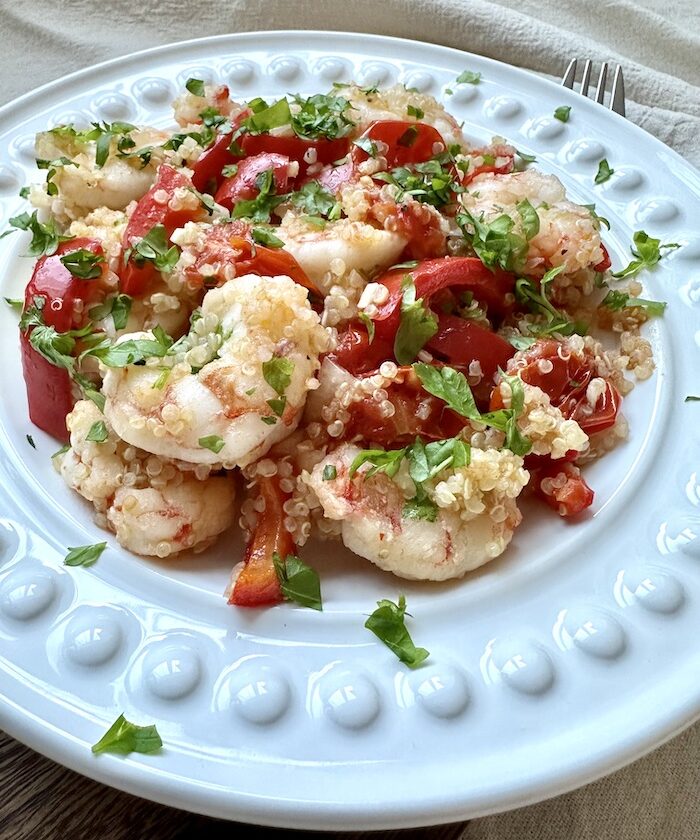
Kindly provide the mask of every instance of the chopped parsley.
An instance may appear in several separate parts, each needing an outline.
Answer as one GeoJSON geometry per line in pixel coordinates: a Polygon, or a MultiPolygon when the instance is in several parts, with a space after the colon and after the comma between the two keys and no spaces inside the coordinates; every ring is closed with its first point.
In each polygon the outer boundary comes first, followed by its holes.
{"type": "Polygon", "coordinates": [[[23,308],[23,299],[16,299],[12,298],[4,297],[4,301],[5,301],[7,305],[16,311],[21,312],[23,308]]]}
{"type": "Polygon", "coordinates": [[[416,668],[429,656],[429,652],[424,648],[416,647],[405,625],[406,608],[406,597],[400,594],[397,605],[388,599],[383,599],[377,602],[378,608],[370,615],[365,623],[365,627],[373,633],[381,641],[403,662],[411,668],[416,668]]]}
{"type": "Polygon", "coordinates": [[[420,108],[409,104],[407,107],[407,115],[415,117],[418,120],[422,120],[425,115],[424,111],[420,108]]]}
{"type": "Polygon", "coordinates": [[[322,475],[322,480],[325,481],[335,480],[337,477],[337,468],[332,464],[327,464],[324,468],[322,475]]]}
{"type": "Polygon", "coordinates": [[[194,95],[200,97],[205,97],[205,88],[204,81],[196,78],[189,78],[186,83],[185,86],[188,91],[194,95]]]}
{"type": "Polygon", "coordinates": [[[302,562],[299,557],[291,554],[282,559],[278,553],[273,552],[273,562],[282,594],[285,599],[293,601],[303,606],[320,611],[323,610],[319,576],[315,570],[302,562]]]}
{"type": "Polygon", "coordinates": [[[540,229],[540,222],[538,214],[534,207],[530,203],[527,198],[521,201],[516,205],[516,209],[521,218],[524,235],[528,241],[537,235],[540,229]]]}
{"type": "Polygon", "coordinates": [[[38,169],[48,169],[46,177],[46,191],[48,195],[53,196],[58,195],[58,188],[53,179],[56,174],[58,169],[71,165],[77,167],[77,164],[69,158],[63,156],[52,160],[40,159],[36,159],[36,164],[38,169]]]}
{"type": "Polygon", "coordinates": [[[359,320],[364,324],[367,330],[368,336],[369,344],[373,343],[375,335],[375,325],[373,320],[364,312],[360,311],[358,315],[359,320]]]}
{"type": "Polygon", "coordinates": [[[36,446],[34,441],[32,435],[28,434],[25,435],[27,441],[32,448],[36,450],[36,446]]]}
{"type": "Polygon", "coordinates": [[[86,280],[95,279],[102,275],[102,266],[105,262],[104,256],[85,249],[79,249],[60,256],[60,261],[69,271],[74,276],[80,279],[86,280]]]}
{"type": "Polygon", "coordinates": [[[691,395],[687,395],[689,396],[686,396],[684,402],[696,402],[696,401],[700,402],[700,396],[691,395]]]}
{"type": "Polygon", "coordinates": [[[547,297],[547,286],[564,270],[564,266],[558,266],[547,271],[540,281],[539,289],[534,281],[528,278],[517,278],[515,285],[515,291],[516,299],[527,307],[529,311],[544,318],[544,324],[530,324],[528,328],[531,334],[540,337],[557,333],[566,336],[576,333],[582,335],[586,333],[588,327],[580,322],[572,321],[552,304],[547,297]]]}
{"type": "Polygon", "coordinates": [[[106,441],[108,437],[108,431],[104,421],[100,420],[93,423],[85,439],[92,442],[101,443],[106,441]]]}
{"type": "Polygon", "coordinates": [[[269,223],[272,211],[281,203],[287,199],[287,195],[275,195],[275,187],[274,172],[272,167],[258,174],[255,181],[258,192],[257,198],[238,201],[233,208],[232,215],[233,219],[246,218],[255,223],[269,223]]]}
{"type": "Polygon", "coordinates": [[[439,367],[418,363],[412,366],[420,380],[424,390],[444,401],[450,409],[470,420],[482,423],[505,433],[505,446],[518,455],[524,455],[531,450],[531,442],[521,434],[516,421],[522,412],[524,403],[524,393],[521,380],[516,376],[511,377],[501,374],[503,380],[507,382],[511,389],[511,408],[480,414],[466,377],[462,373],[448,366],[439,367]]]}
{"type": "Polygon", "coordinates": [[[337,220],[341,213],[341,206],[333,194],[324,189],[317,180],[312,180],[303,185],[299,191],[291,193],[286,197],[294,207],[311,217],[317,217],[330,220],[337,220]]]}
{"type": "Polygon", "coordinates": [[[555,109],[554,113],[554,117],[564,123],[568,122],[571,110],[571,106],[560,106],[555,109]]]}
{"type": "Polygon", "coordinates": [[[650,268],[657,264],[662,258],[661,249],[675,249],[681,247],[676,243],[661,244],[660,240],[651,237],[643,231],[636,231],[633,235],[633,246],[631,246],[631,252],[634,258],[625,268],[618,272],[613,272],[612,277],[619,279],[633,277],[645,268],[650,268]]]}
{"type": "MultiPolygon", "coordinates": [[[[75,237],[58,235],[53,219],[46,223],[41,223],[37,217],[37,210],[30,215],[26,212],[9,219],[9,223],[12,228],[32,232],[32,238],[29,246],[28,255],[33,256],[51,255],[55,253],[60,243],[68,241],[75,237]]],[[[3,237],[13,232],[11,229],[2,233],[3,237]]]]}
{"type": "Polygon", "coordinates": [[[407,274],[402,283],[402,296],[400,312],[400,323],[394,341],[394,354],[397,361],[401,366],[412,363],[422,348],[438,332],[438,325],[437,318],[423,302],[423,298],[416,300],[416,289],[412,276],[407,274]]]}
{"type": "Polygon", "coordinates": [[[377,156],[378,151],[376,143],[369,137],[365,136],[362,136],[352,141],[354,145],[366,152],[369,156],[373,158],[377,156]]]}
{"type": "Polygon", "coordinates": [[[286,99],[281,99],[269,107],[266,102],[258,98],[248,103],[253,113],[250,117],[243,121],[242,126],[247,132],[257,134],[267,132],[275,128],[290,124],[291,120],[291,114],[289,103],[286,99]]]}
{"type": "Polygon", "coordinates": [[[595,184],[600,184],[606,182],[611,177],[615,170],[609,166],[607,159],[602,159],[599,163],[597,173],[594,180],[595,184]]]}
{"type": "Polygon", "coordinates": [[[212,453],[217,454],[224,448],[224,441],[222,437],[218,435],[210,435],[199,438],[198,442],[200,447],[210,450],[212,453]]]}
{"type": "Polygon", "coordinates": [[[512,232],[514,221],[505,213],[487,223],[483,220],[483,216],[478,219],[465,210],[457,215],[456,220],[462,230],[466,241],[484,264],[491,269],[500,268],[507,271],[519,271],[524,265],[527,249],[527,242],[525,238],[512,232]]]}
{"type": "Polygon", "coordinates": [[[91,308],[88,312],[89,317],[94,321],[99,321],[111,315],[116,330],[120,330],[126,327],[132,304],[132,299],[128,294],[120,293],[103,303],[91,308]]]}
{"type": "Polygon", "coordinates": [[[291,124],[294,131],[297,135],[303,138],[313,139],[326,138],[331,140],[347,136],[355,125],[354,121],[348,116],[348,112],[351,108],[351,103],[343,97],[326,94],[317,94],[306,98],[295,96],[294,101],[298,108],[291,116],[291,124]]]}
{"type": "Polygon", "coordinates": [[[85,567],[93,565],[100,557],[106,548],[107,542],[101,542],[96,544],[76,547],[68,547],[69,551],[64,560],[64,565],[69,566],[83,566],[85,567]]]}
{"type": "Polygon", "coordinates": [[[482,76],[481,72],[476,72],[468,70],[464,70],[455,80],[457,84],[462,84],[466,83],[471,84],[476,84],[480,83],[482,76]]]}
{"type": "Polygon", "coordinates": [[[176,245],[170,245],[164,225],[156,224],[147,234],[136,243],[127,255],[138,264],[147,261],[152,262],[157,270],[166,273],[171,273],[180,256],[180,251],[176,245]]]}
{"type": "MultiPolygon", "coordinates": [[[[262,364],[263,379],[273,388],[279,397],[265,401],[276,417],[282,417],[286,404],[286,399],[285,392],[291,381],[291,377],[294,369],[294,363],[289,359],[282,357],[275,357],[262,364]]],[[[265,422],[269,422],[267,418],[261,418],[265,422]]],[[[270,418],[274,422],[275,418],[270,418]]]]}
{"type": "Polygon", "coordinates": [[[122,713],[101,739],[92,746],[92,752],[96,754],[108,752],[126,755],[132,752],[147,754],[155,752],[161,749],[163,745],[155,725],[139,726],[129,722],[122,713]]]}
{"type": "Polygon", "coordinates": [[[401,202],[404,196],[408,195],[421,202],[440,208],[454,201],[455,194],[463,192],[464,188],[454,179],[453,171],[449,165],[449,155],[444,154],[422,163],[415,164],[411,168],[405,167],[398,167],[388,172],[376,173],[373,177],[377,180],[381,180],[396,187],[396,201],[401,202]]]}
{"type": "Polygon", "coordinates": [[[251,237],[256,244],[275,249],[284,247],[285,243],[280,238],[273,234],[271,230],[257,227],[259,228],[251,228],[251,237]]]}

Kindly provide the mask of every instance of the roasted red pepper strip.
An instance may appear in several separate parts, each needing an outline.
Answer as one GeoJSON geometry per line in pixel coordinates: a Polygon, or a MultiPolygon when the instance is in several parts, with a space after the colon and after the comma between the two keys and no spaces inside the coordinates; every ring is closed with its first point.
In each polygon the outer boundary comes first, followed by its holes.
{"type": "Polygon", "coordinates": [[[512,305],[505,300],[507,295],[512,296],[515,279],[514,275],[500,270],[492,272],[477,257],[443,257],[420,262],[415,268],[389,271],[377,280],[389,289],[389,300],[379,308],[379,313],[373,318],[378,338],[393,338],[400,324],[400,311],[403,292],[402,285],[407,274],[412,277],[416,288],[416,298],[429,302],[433,295],[447,287],[472,292],[475,299],[484,304],[495,314],[504,315],[512,310],[512,305]]]}
{"type": "MultiPolygon", "coordinates": [[[[305,139],[295,136],[280,136],[268,134],[242,134],[238,142],[245,155],[250,156],[258,155],[262,153],[273,153],[286,156],[290,159],[299,163],[299,172],[294,181],[295,185],[300,185],[307,177],[307,169],[315,163],[330,164],[344,157],[348,153],[349,141],[346,137],[334,140],[322,138],[315,140],[305,139]],[[315,158],[312,162],[305,161],[305,156],[315,158]]],[[[314,179],[311,175],[308,180],[314,179]]]]}
{"type": "Polygon", "coordinates": [[[273,153],[263,153],[243,159],[238,164],[238,169],[235,175],[222,181],[214,197],[216,202],[230,211],[238,201],[253,199],[260,193],[256,184],[256,180],[261,173],[271,169],[273,173],[275,192],[279,194],[286,192],[288,181],[288,167],[290,159],[286,156],[273,153]]]}
{"type": "Polygon", "coordinates": [[[291,497],[282,491],[277,477],[258,477],[257,482],[261,497],[265,503],[265,510],[259,517],[244,557],[244,566],[235,583],[228,604],[250,607],[270,605],[281,602],[282,598],[279,582],[273,563],[273,554],[277,553],[281,559],[295,552],[295,546],[291,533],[284,528],[285,513],[282,505],[291,497]]]}
{"type": "Polygon", "coordinates": [[[593,267],[594,271],[599,272],[603,272],[610,268],[611,264],[611,259],[606,247],[601,242],[601,249],[603,252],[603,259],[597,264],[593,267]]]}
{"type": "MultiPolygon", "coordinates": [[[[360,141],[380,142],[386,144],[387,150],[380,150],[380,156],[386,159],[388,169],[427,161],[446,149],[446,145],[440,133],[432,125],[396,120],[380,120],[372,123],[362,135],[360,141]]],[[[360,146],[354,145],[352,151],[352,159],[356,163],[369,159],[369,154],[360,146]]]]}
{"type": "MultiPolygon", "coordinates": [[[[168,205],[177,188],[193,188],[193,183],[187,176],[164,164],[158,169],[158,177],[149,191],[140,199],[129,220],[122,241],[122,246],[125,253],[130,249],[156,225],[162,224],[168,237],[178,228],[183,226],[186,222],[195,220],[204,213],[186,209],[174,210],[168,205]],[[164,202],[155,198],[157,193],[164,193],[168,196],[164,202]]],[[[159,274],[152,262],[147,261],[139,266],[131,254],[128,261],[122,265],[120,273],[120,286],[122,291],[133,296],[142,295],[159,274]]]]}
{"type": "Polygon", "coordinates": [[[236,155],[229,150],[235,131],[241,123],[251,112],[246,109],[237,116],[232,122],[232,131],[219,134],[213,144],[203,152],[193,166],[192,184],[199,191],[214,194],[221,183],[223,179],[222,171],[225,166],[236,163],[241,160],[241,155],[236,155]]]}
{"type": "MultiPolygon", "coordinates": [[[[55,328],[58,333],[84,326],[88,305],[102,299],[105,290],[99,278],[84,280],[75,277],[60,261],[60,257],[81,249],[103,256],[102,246],[96,239],[76,238],[60,244],[55,254],[43,257],[36,263],[32,277],[25,291],[25,310],[35,304],[35,298],[42,298],[44,302],[42,313],[44,323],[55,328]]],[[[63,442],[69,440],[64,418],[74,405],[72,382],[67,371],[50,363],[29,342],[32,326],[25,332],[20,334],[20,340],[23,371],[26,386],[30,419],[38,427],[63,442]]],[[[103,263],[103,277],[106,265],[103,263]]]]}
{"type": "Polygon", "coordinates": [[[562,516],[567,517],[580,513],[591,505],[594,499],[594,493],[582,477],[579,467],[563,459],[550,461],[549,465],[535,469],[531,474],[531,484],[536,495],[542,499],[562,516]],[[553,478],[558,484],[564,478],[562,486],[555,486],[551,483],[553,478]]]}

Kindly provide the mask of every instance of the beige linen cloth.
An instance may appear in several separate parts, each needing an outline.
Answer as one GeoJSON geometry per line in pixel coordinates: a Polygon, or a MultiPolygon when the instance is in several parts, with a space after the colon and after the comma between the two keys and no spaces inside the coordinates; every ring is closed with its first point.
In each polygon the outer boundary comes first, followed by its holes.
{"type": "MultiPolygon", "coordinates": [[[[183,39],[229,32],[293,28],[353,30],[425,40],[486,55],[559,78],[571,56],[618,60],[624,65],[629,104],[628,116],[700,167],[700,0],[422,0],[416,3],[403,0],[235,0],[192,4],[178,0],[116,0],[110,4],[86,0],[0,0],[0,103],[8,100],[66,73],[128,52],[183,39]]],[[[608,778],[557,799],[504,814],[471,821],[463,830],[464,840],[698,840],[700,836],[700,724],[649,756],[608,778]]]]}

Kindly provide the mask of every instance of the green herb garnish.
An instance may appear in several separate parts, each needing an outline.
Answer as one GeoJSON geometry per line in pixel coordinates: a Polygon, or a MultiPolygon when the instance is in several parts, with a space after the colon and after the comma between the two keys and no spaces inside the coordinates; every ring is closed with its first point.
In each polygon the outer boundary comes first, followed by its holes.
{"type": "Polygon", "coordinates": [[[99,558],[106,548],[107,544],[105,541],[97,544],[74,547],[68,547],[69,551],[64,560],[64,565],[69,566],[83,566],[85,567],[93,565],[99,558]]]}
{"type": "Polygon", "coordinates": [[[397,604],[385,599],[378,601],[378,607],[369,617],[365,623],[365,627],[375,634],[399,659],[411,668],[416,668],[430,655],[426,649],[416,647],[405,625],[406,607],[406,601],[404,596],[400,595],[397,604]]]}
{"type": "Polygon", "coordinates": [[[163,745],[155,725],[139,726],[129,722],[122,713],[101,739],[92,746],[92,752],[96,754],[108,752],[126,755],[132,752],[147,754],[158,751],[163,745]]]}

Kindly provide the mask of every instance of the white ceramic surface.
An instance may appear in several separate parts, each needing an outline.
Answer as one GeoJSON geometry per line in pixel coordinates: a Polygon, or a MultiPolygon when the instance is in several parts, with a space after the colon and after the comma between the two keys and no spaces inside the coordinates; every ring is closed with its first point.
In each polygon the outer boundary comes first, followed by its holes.
{"type": "MultiPolygon", "coordinates": [[[[700,405],[684,402],[685,394],[699,394],[700,292],[700,176],[682,158],[622,118],[522,70],[437,46],[363,35],[295,32],[219,37],[161,48],[107,63],[51,84],[0,110],[0,226],[23,208],[16,191],[37,173],[33,167],[32,134],[52,123],[98,119],[168,124],[172,97],[190,76],[225,81],[236,98],[315,91],[354,77],[367,84],[401,81],[442,98],[476,141],[501,134],[563,180],[576,200],[595,203],[613,225],[605,239],[616,267],[627,263],[632,231],[638,228],[683,245],[644,277],[646,296],[669,301],[667,314],[649,326],[659,371],[624,401],[631,439],[586,472],[597,494],[591,517],[571,525],[539,509],[525,508],[525,522],[505,556],[463,581],[433,587],[404,583],[323,543],[303,553],[322,573],[324,614],[285,605],[262,612],[231,609],[220,596],[230,567],[240,556],[240,541],[231,537],[206,556],[157,563],[128,555],[113,541],[95,567],[68,569],[61,564],[67,547],[103,540],[85,504],[65,488],[48,463],[56,444],[28,422],[17,344],[16,317],[8,308],[0,311],[0,723],[10,734],[81,773],[143,796],[212,815],[296,828],[387,828],[455,820],[513,807],[563,792],[627,763],[680,730],[700,714],[700,405]],[[424,667],[411,673],[362,626],[377,598],[407,594],[414,640],[432,652],[424,667]],[[137,723],[156,723],[166,747],[154,756],[93,756],[89,750],[121,711],[137,723]],[[606,184],[593,186],[598,161],[604,155],[616,172],[606,184]],[[464,68],[483,72],[481,85],[456,85],[454,79],[464,68]],[[573,106],[567,125],[552,118],[556,105],[573,106]]],[[[23,234],[0,240],[1,295],[19,296],[31,269],[23,234]]]]}

